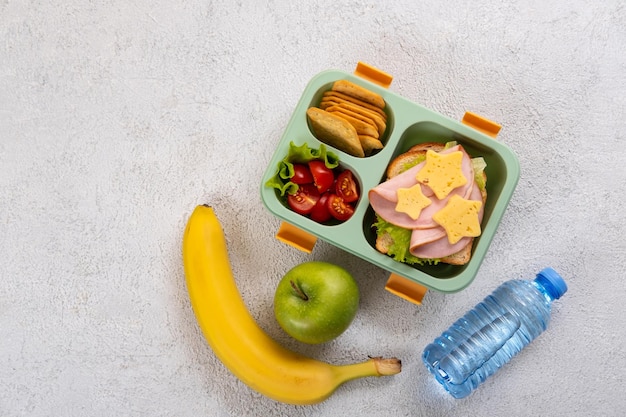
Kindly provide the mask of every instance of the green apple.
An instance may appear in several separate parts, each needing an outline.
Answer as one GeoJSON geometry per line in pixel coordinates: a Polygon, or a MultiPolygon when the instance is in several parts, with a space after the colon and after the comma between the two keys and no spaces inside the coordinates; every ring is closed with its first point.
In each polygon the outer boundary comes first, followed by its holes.
{"type": "Polygon", "coordinates": [[[276,319],[285,332],[297,340],[306,343],[315,344],[327,342],[336,338],[347,329],[355,317],[359,304],[359,290],[356,282],[350,273],[343,268],[332,263],[317,261],[310,261],[298,265],[287,272],[278,284],[274,299],[274,311],[276,319]]]}

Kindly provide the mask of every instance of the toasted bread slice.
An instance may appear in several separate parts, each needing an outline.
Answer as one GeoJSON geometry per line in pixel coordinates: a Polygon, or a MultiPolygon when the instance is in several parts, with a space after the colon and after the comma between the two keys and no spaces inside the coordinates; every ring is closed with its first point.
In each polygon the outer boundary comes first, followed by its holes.
{"type": "Polygon", "coordinates": [[[378,251],[384,254],[387,254],[390,246],[393,245],[393,239],[389,233],[384,233],[379,235],[378,234],[376,241],[375,246],[378,251]]]}
{"type": "MultiPolygon", "coordinates": [[[[395,158],[389,165],[387,171],[387,178],[389,179],[420,163],[429,149],[438,152],[444,149],[444,145],[440,143],[432,142],[427,143],[419,144],[412,147],[406,152],[395,158]]],[[[458,252],[440,259],[440,262],[453,265],[466,265],[470,260],[474,239],[472,238],[468,244],[458,252]]],[[[378,251],[384,254],[388,254],[388,249],[393,243],[393,238],[387,232],[377,236],[375,247],[378,251]]],[[[486,190],[481,190],[482,199],[484,204],[487,197],[486,190]]],[[[486,182],[486,176],[483,171],[483,176],[486,182]]]]}
{"type": "Polygon", "coordinates": [[[427,151],[432,150],[438,152],[444,149],[444,145],[440,143],[432,142],[419,144],[412,147],[406,152],[401,154],[392,160],[392,161],[388,166],[386,174],[388,179],[392,178],[424,160],[427,151]]]}

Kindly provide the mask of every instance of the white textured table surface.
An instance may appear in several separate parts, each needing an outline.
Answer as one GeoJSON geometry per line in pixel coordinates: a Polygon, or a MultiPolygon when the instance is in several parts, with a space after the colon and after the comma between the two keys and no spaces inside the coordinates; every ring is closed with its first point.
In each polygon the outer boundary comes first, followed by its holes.
{"type": "Polygon", "coordinates": [[[626,182],[626,9],[624,1],[492,2],[484,1],[273,1],[269,2],[105,0],[100,2],[0,0],[0,415],[7,416],[552,416],[623,415],[626,360],[625,268],[626,182]],[[498,139],[513,148],[522,165],[519,184],[477,277],[469,288],[457,294],[429,292],[419,308],[383,290],[387,273],[320,240],[311,256],[296,251],[273,239],[279,222],[263,208],[259,195],[260,178],[308,79],[326,68],[352,71],[360,59],[394,75],[391,91],[457,120],[469,109],[504,125],[498,139]],[[182,229],[195,204],[212,203],[226,230],[238,286],[258,323],[285,346],[330,362],[347,363],[372,355],[399,356],[404,370],[396,377],[350,381],[323,404],[297,407],[274,402],[251,391],[228,372],[205,343],[188,302],[180,256],[182,229]],[[427,373],[419,358],[425,345],[504,280],[533,275],[550,264],[569,282],[569,292],[556,303],[550,329],[467,399],[452,400],[427,373]],[[287,338],[275,322],[271,308],[274,289],[281,275],[294,265],[310,258],[340,263],[356,276],[363,296],[355,323],[338,340],[322,346],[304,346],[287,338]]]}

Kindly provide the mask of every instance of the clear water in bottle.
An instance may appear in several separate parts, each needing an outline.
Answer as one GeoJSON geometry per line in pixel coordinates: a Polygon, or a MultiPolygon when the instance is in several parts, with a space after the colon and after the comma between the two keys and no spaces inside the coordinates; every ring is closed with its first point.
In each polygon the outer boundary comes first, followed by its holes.
{"type": "Polygon", "coordinates": [[[454,323],[444,333],[425,348],[423,355],[423,361],[428,369],[450,394],[456,398],[465,397],[546,329],[550,320],[552,302],[562,296],[567,290],[567,286],[558,273],[549,267],[540,272],[534,281],[514,280],[505,282],[475,307],[454,323]]]}

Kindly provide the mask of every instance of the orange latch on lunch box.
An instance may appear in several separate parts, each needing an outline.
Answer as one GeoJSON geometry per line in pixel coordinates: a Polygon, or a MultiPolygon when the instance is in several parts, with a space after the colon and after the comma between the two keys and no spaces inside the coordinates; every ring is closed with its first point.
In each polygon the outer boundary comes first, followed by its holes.
{"type": "Polygon", "coordinates": [[[393,80],[392,76],[368,64],[362,62],[358,62],[354,74],[369,81],[378,85],[384,88],[388,88],[393,80]]]}
{"type": "Polygon", "coordinates": [[[467,125],[495,139],[501,129],[501,125],[498,124],[490,120],[476,114],[472,112],[467,111],[461,121],[462,123],[467,125]]]}
{"type": "MultiPolygon", "coordinates": [[[[283,221],[280,226],[275,238],[281,241],[307,253],[311,253],[317,240],[317,237],[295,226],[283,221]]],[[[358,62],[354,72],[354,74],[371,82],[381,86],[384,88],[388,88],[394,77],[370,65],[363,62],[358,62]]]]}
{"type": "Polygon", "coordinates": [[[425,287],[397,274],[393,273],[389,276],[385,289],[395,295],[415,304],[420,305],[428,289],[425,287]]]}
{"type": "Polygon", "coordinates": [[[290,245],[306,253],[311,253],[317,241],[317,237],[289,223],[282,221],[275,238],[282,242],[290,245]]]}

